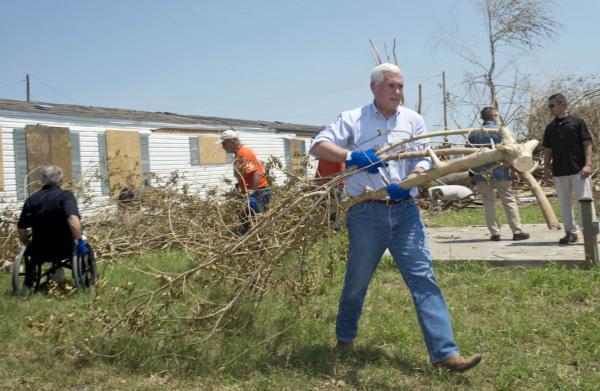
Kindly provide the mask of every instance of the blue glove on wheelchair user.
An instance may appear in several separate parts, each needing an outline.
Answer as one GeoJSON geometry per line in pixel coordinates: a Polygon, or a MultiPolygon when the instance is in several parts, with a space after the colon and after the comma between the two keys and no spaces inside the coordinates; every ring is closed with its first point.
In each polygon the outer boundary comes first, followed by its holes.
{"type": "Polygon", "coordinates": [[[252,210],[257,211],[257,203],[256,196],[254,192],[253,192],[249,194],[249,205],[252,210]]]}
{"type": "Polygon", "coordinates": [[[81,238],[76,240],[76,245],[79,253],[84,256],[86,255],[88,251],[87,246],[86,238],[83,236],[81,238]]]}
{"type": "Polygon", "coordinates": [[[402,200],[408,198],[410,195],[410,189],[405,189],[401,187],[398,183],[392,183],[386,187],[386,189],[388,193],[391,200],[402,200]]]}
{"type": "Polygon", "coordinates": [[[381,161],[381,160],[376,154],[375,150],[371,148],[364,151],[353,151],[351,154],[351,158],[346,161],[346,167],[356,166],[360,169],[366,167],[368,172],[372,174],[378,174],[378,168],[381,167],[387,166],[387,163],[381,161]]]}

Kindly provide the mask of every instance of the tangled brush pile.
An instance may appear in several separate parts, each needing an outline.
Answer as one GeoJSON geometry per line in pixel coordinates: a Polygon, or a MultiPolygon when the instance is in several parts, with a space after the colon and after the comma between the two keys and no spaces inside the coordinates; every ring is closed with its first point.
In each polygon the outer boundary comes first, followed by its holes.
{"type": "MultiPolygon", "coordinates": [[[[284,290],[289,298],[298,302],[322,288],[333,272],[334,263],[346,257],[336,249],[320,248],[316,243],[335,233],[330,216],[338,204],[334,184],[318,185],[304,176],[290,175],[284,185],[272,185],[273,197],[267,212],[249,217],[250,231],[240,236],[240,211],[247,209],[248,198],[234,190],[222,195],[212,190],[205,199],[193,195],[179,185],[176,173],[170,180],[134,194],[119,205],[118,210],[104,211],[84,220],[85,232],[96,253],[100,265],[104,262],[127,262],[127,255],[142,255],[163,250],[176,250],[181,256],[181,265],[169,270],[155,270],[137,262],[130,265],[134,272],[151,280],[152,289],[138,288],[134,283],[126,283],[119,289],[103,289],[107,281],[100,279],[93,292],[95,296],[84,313],[69,319],[54,319],[47,327],[62,334],[66,328],[79,330],[88,336],[83,343],[86,350],[93,352],[101,341],[117,330],[146,335],[164,332],[167,323],[170,335],[197,335],[207,339],[240,319],[240,313],[258,304],[265,294],[274,290],[284,290]]],[[[10,258],[16,251],[15,216],[4,219],[1,234],[3,257],[10,258]]],[[[267,169],[277,165],[277,161],[269,161],[267,169]]]]}

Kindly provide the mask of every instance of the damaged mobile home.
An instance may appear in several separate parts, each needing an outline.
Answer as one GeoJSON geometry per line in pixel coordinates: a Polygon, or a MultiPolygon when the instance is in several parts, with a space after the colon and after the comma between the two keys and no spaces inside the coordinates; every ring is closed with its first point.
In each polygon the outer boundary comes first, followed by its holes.
{"type": "MultiPolygon", "coordinates": [[[[181,185],[186,185],[190,192],[203,196],[210,187],[228,190],[223,178],[233,179],[231,159],[217,142],[219,133],[227,128],[237,131],[242,143],[252,148],[260,159],[265,161],[271,156],[278,157],[288,171],[299,164],[300,157],[306,154],[311,139],[320,127],[285,123],[242,120],[185,115],[163,112],[153,112],[0,99],[0,200],[4,205],[22,201],[39,187],[39,167],[46,164],[55,164],[63,168],[66,182],[76,185],[84,181],[93,205],[105,204],[116,197],[124,188],[152,186],[153,181],[168,179],[174,171],[181,175],[181,185]]],[[[278,172],[276,177],[283,180],[283,172],[278,172]]]]}

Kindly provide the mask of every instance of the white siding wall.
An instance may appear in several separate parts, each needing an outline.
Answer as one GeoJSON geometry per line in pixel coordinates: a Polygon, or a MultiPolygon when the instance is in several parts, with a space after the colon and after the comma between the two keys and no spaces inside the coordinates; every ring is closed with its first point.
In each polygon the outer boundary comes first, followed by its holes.
{"type": "Polygon", "coordinates": [[[15,163],[14,153],[13,134],[13,128],[7,128],[3,127],[1,130],[2,144],[3,151],[2,152],[4,183],[4,187],[0,192],[1,196],[0,200],[0,204],[16,202],[16,186],[15,163]]]}
{"type": "MultiPolygon", "coordinates": [[[[181,184],[188,184],[192,192],[204,196],[209,188],[218,187],[225,191],[232,186],[223,184],[224,177],[234,180],[232,163],[208,165],[191,165],[189,134],[180,134],[150,133],[151,129],[136,127],[129,130],[150,134],[149,143],[150,171],[164,179],[169,178],[172,172],[177,171],[183,176],[181,184]]],[[[73,121],[63,123],[57,122],[42,123],[51,126],[64,126],[79,133],[81,172],[86,186],[85,191],[93,196],[93,204],[80,204],[81,211],[86,214],[110,204],[108,195],[102,195],[102,186],[99,175],[101,159],[99,154],[98,135],[105,131],[104,127],[96,126],[83,126],[73,121]]],[[[15,164],[13,141],[13,128],[22,128],[33,122],[27,119],[4,121],[0,118],[0,123],[3,151],[4,187],[0,192],[0,206],[20,205],[22,201],[16,199],[15,164]]],[[[277,156],[284,166],[286,162],[284,145],[285,135],[254,129],[238,129],[241,142],[253,150],[259,159],[266,162],[270,156],[277,156]]],[[[280,183],[285,177],[284,172],[275,172],[275,176],[280,183]]],[[[310,139],[304,139],[307,153],[310,146],[310,139]]],[[[120,128],[113,126],[105,126],[109,129],[120,128]]]]}
{"type": "Polygon", "coordinates": [[[92,205],[80,205],[83,214],[88,210],[93,210],[97,207],[102,207],[107,205],[110,200],[108,195],[102,195],[100,175],[100,160],[98,144],[98,134],[104,133],[104,129],[76,128],[71,128],[71,130],[78,131],[79,135],[82,179],[86,184],[85,191],[91,195],[94,201],[92,205]]]}
{"type": "MultiPolygon", "coordinates": [[[[190,136],[182,134],[164,134],[156,133],[151,135],[149,140],[150,170],[161,178],[166,180],[175,170],[184,176],[180,184],[188,184],[192,192],[204,196],[208,188],[219,187],[226,191],[228,185],[223,185],[223,178],[234,180],[232,164],[191,165],[189,140],[190,136]]],[[[274,133],[262,132],[238,132],[241,143],[252,149],[260,160],[267,161],[271,155],[278,156],[285,164],[284,153],[284,139],[274,133]]],[[[280,172],[275,174],[278,180],[283,180],[284,174],[280,172]]]]}

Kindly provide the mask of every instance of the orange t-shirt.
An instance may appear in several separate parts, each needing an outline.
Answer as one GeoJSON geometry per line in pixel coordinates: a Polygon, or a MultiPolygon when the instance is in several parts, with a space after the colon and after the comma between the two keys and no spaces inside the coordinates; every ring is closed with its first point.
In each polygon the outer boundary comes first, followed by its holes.
{"type": "Polygon", "coordinates": [[[326,160],[322,159],[319,159],[318,164],[316,170],[315,178],[321,178],[330,177],[332,178],[338,175],[339,173],[344,172],[345,168],[345,163],[340,163],[326,160]]]}
{"type": "Polygon", "coordinates": [[[264,188],[268,185],[262,165],[258,160],[255,153],[250,149],[244,146],[241,146],[236,153],[235,159],[233,163],[235,175],[238,181],[240,191],[245,193],[252,180],[253,173],[257,171],[259,172],[259,180],[257,188],[259,189],[264,188]]]}

